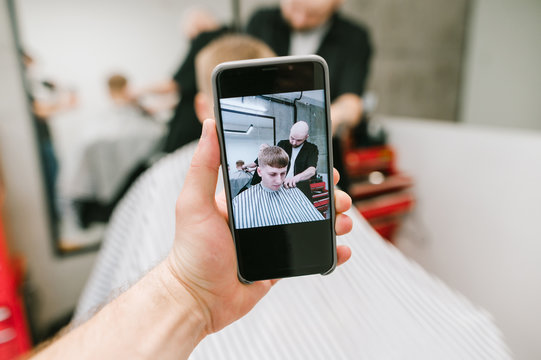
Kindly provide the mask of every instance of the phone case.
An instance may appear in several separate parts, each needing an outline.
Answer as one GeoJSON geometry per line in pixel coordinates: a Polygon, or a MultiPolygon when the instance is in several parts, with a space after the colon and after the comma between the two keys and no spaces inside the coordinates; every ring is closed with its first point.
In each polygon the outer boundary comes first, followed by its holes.
{"type": "MultiPolygon", "coordinates": [[[[223,136],[223,127],[220,113],[217,83],[218,76],[223,70],[257,66],[270,66],[274,65],[304,62],[315,62],[321,64],[324,69],[325,87],[325,93],[327,124],[327,146],[330,166],[329,173],[329,187],[332,188],[334,183],[333,179],[332,162],[332,136],[330,118],[329,72],[327,64],[323,58],[317,55],[307,55],[303,56],[288,56],[227,62],[220,64],[213,70],[212,77],[212,86],[214,101],[214,110],[218,135],[220,144],[222,168],[229,216],[229,226],[232,233],[233,240],[236,241],[234,225],[232,217],[232,200],[230,194],[230,190],[227,171],[227,164],[225,154],[225,144],[223,136]]],[[[336,236],[333,232],[332,236],[333,256],[333,263],[330,269],[320,274],[325,275],[332,273],[336,267],[337,263],[336,242],[336,236]]],[[[331,197],[330,202],[331,220],[334,221],[336,217],[334,202],[334,190],[329,188],[331,197]]],[[[238,268],[238,277],[241,282],[249,284],[253,282],[243,278],[238,268]]]]}

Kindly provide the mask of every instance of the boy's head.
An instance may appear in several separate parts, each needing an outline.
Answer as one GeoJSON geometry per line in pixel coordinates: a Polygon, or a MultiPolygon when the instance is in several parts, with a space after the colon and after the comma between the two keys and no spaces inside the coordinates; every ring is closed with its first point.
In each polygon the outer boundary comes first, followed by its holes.
{"type": "Polygon", "coordinates": [[[289,162],[289,156],[283,149],[277,146],[270,146],[260,150],[258,157],[259,166],[256,170],[262,179],[261,182],[263,186],[274,191],[279,190],[282,185],[286,175],[289,162]]]}
{"type": "Polygon", "coordinates": [[[128,82],[126,77],[120,74],[111,75],[107,81],[110,95],[113,100],[123,100],[128,97],[128,82]]]}
{"type": "Polygon", "coordinates": [[[238,169],[242,169],[242,166],[246,163],[242,160],[237,160],[236,163],[236,168],[238,169]]]}
{"type": "Polygon", "coordinates": [[[194,100],[194,105],[197,117],[201,122],[208,118],[214,118],[213,109],[211,75],[214,68],[222,62],[270,57],[276,56],[274,52],[263,42],[247,35],[232,34],[222,36],[212,41],[199,52],[195,59],[196,81],[197,79],[198,93],[194,100]]]}

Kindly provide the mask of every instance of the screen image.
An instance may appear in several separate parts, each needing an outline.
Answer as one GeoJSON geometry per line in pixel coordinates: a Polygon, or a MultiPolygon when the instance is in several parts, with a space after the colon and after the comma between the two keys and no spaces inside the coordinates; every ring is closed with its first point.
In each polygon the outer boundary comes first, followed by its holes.
{"type": "Polygon", "coordinates": [[[227,179],[229,186],[232,203],[234,226],[237,230],[242,229],[319,221],[330,219],[329,194],[329,164],[326,111],[324,89],[316,90],[289,92],[251,96],[232,97],[220,99],[220,108],[223,127],[223,135],[228,171],[227,179]]]}

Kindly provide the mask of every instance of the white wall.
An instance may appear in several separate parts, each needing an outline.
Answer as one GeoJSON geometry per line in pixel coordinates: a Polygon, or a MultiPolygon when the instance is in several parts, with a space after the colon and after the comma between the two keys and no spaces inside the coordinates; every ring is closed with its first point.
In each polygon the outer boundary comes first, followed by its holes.
{"type": "Polygon", "coordinates": [[[417,202],[413,214],[408,217],[398,237],[398,247],[444,281],[493,314],[496,323],[502,330],[517,359],[541,359],[541,345],[537,337],[541,330],[541,260],[541,142],[541,133],[458,124],[445,124],[401,118],[388,120],[383,123],[390,134],[390,142],[397,150],[399,168],[413,176],[415,180],[414,190],[417,202]]]}
{"type": "Polygon", "coordinates": [[[44,199],[44,190],[42,184],[35,138],[22,86],[20,70],[13,41],[6,1],[0,7],[0,71],[0,134],[0,153],[6,184],[5,218],[11,250],[23,254],[26,258],[31,282],[37,290],[40,304],[39,326],[71,310],[82,288],[94,259],[94,255],[90,254],[67,258],[59,258],[54,255],[52,241],[49,236],[49,228],[44,199]]]}
{"type": "Polygon", "coordinates": [[[176,72],[188,47],[188,42],[182,31],[182,21],[185,10],[196,4],[200,6],[207,6],[219,19],[229,22],[231,17],[229,2],[215,4],[210,0],[117,0],[113,1],[101,0],[88,1],[78,0],[17,0],[17,6],[23,43],[29,53],[35,57],[43,73],[55,81],[77,91],[82,107],[91,107],[101,104],[106,98],[106,79],[114,72],[124,73],[133,85],[139,86],[170,78],[176,72]]]}
{"type": "Polygon", "coordinates": [[[522,128],[541,129],[541,104],[539,100],[541,93],[541,0],[476,0],[473,4],[467,43],[462,101],[461,119],[468,123],[513,126],[522,128]]]}

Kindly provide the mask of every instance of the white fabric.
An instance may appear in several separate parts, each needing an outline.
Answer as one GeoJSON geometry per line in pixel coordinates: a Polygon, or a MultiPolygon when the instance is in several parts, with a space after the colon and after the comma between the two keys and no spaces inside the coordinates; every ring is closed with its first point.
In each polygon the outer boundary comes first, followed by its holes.
{"type": "Polygon", "coordinates": [[[136,109],[130,106],[112,106],[99,112],[72,117],[68,116],[55,122],[54,131],[55,140],[58,144],[61,167],[59,177],[59,190],[62,197],[71,200],[80,199],[95,200],[107,203],[112,200],[136,166],[150,157],[156,150],[165,134],[166,126],[155,122],[145,117],[136,109]]]}
{"type": "Polygon", "coordinates": [[[292,153],[290,161],[290,167],[286,175],[286,179],[294,176],[294,168],[296,159],[298,155],[304,144],[303,142],[303,144],[297,147],[292,147],[292,153]]]}
{"type": "MultiPolygon", "coordinates": [[[[509,351],[490,315],[447,287],[444,283],[432,276],[375,233],[356,210],[352,209],[347,213],[352,217],[354,225],[351,233],[337,238],[338,243],[350,245],[353,252],[352,259],[329,276],[318,275],[282,280],[269,293],[248,315],[219,332],[205,338],[192,354],[191,359],[458,359],[511,359],[509,351]]],[[[142,176],[115,211],[94,269],[79,302],[74,321],[82,321],[113,294],[124,289],[146,273],[168,253],[174,237],[174,213],[176,198],[182,186],[195,145],[191,144],[164,158],[142,176]]]]}
{"type": "Polygon", "coordinates": [[[320,44],[330,28],[330,23],[326,23],[314,29],[306,31],[292,31],[290,37],[290,42],[289,55],[302,55],[315,54],[319,48],[320,44]]]}

